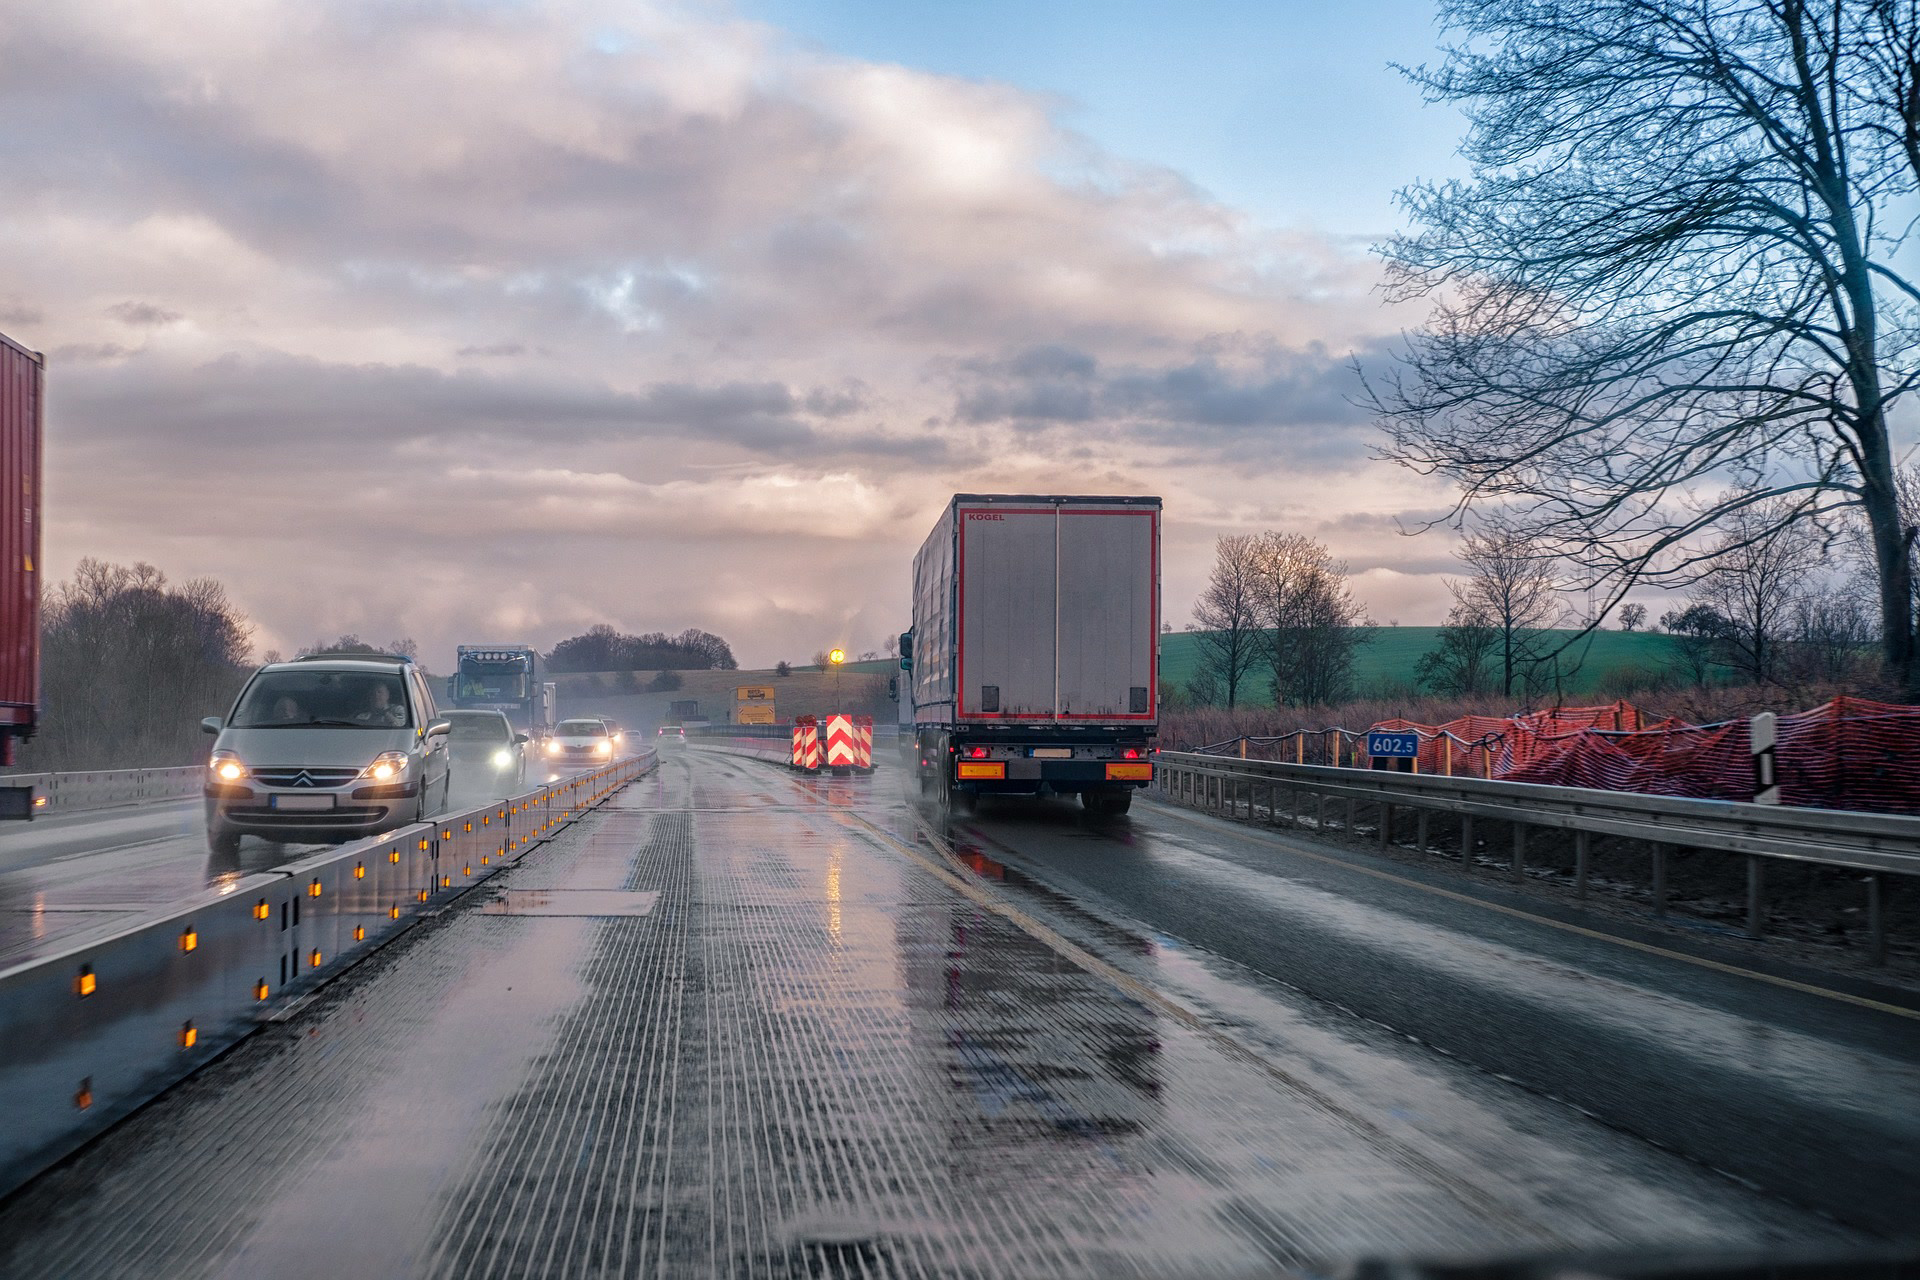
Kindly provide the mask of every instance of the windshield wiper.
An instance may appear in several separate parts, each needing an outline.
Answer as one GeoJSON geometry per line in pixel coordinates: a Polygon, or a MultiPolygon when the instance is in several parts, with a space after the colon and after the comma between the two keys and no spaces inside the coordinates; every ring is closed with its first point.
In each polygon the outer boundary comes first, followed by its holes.
{"type": "Polygon", "coordinates": [[[337,719],[321,719],[317,718],[307,721],[309,726],[328,727],[348,727],[352,728],[373,727],[391,727],[384,725],[375,725],[369,722],[337,719]]]}

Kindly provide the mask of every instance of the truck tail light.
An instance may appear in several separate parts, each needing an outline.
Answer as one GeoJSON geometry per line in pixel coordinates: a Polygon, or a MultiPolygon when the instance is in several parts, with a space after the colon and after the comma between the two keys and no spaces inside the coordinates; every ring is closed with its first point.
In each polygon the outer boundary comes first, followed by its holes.
{"type": "Polygon", "coordinates": [[[1136,748],[1127,748],[1122,753],[1122,758],[1128,760],[1136,760],[1141,758],[1141,752],[1136,748]]]}
{"type": "Polygon", "coordinates": [[[987,759],[989,754],[988,749],[981,746],[976,746],[969,749],[966,754],[968,759],[979,760],[987,759]]]}

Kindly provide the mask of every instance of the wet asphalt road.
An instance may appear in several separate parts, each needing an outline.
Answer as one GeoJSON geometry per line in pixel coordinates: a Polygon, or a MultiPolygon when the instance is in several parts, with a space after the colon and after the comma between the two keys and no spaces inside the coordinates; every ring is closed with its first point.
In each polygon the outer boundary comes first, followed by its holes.
{"type": "MultiPolygon", "coordinates": [[[[53,815],[25,823],[0,824],[0,967],[25,962],[94,934],[131,926],[160,905],[300,859],[330,846],[308,843],[277,843],[251,836],[243,838],[236,856],[211,855],[206,842],[203,801],[195,798],[53,815]]],[[[456,787],[448,802],[457,809],[494,798],[494,787],[456,787]]]]}
{"type": "MultiPolygon", "coordinates": [[[[1694,962],[1746,965],[1745,957],[1562,911],[1498,887],[1466,882],[1450,868],[1423,869],[1150,801],[1119,822],[1090,822],[1072,801],[1006,799],[956,820],[948,833],[957,853],[1056,920],[1080,917],[1198,951],[1225,999],[1197,990],[1190,996],[1255,1040],[1274,1040],[1255,1001],[1237,999],[1249,986],[1285,1003],[1303,996],[1336,1018],[1361,1019],[1802,1205],[1872,1231],[1911,1238],[1920,1229],[1920,999],[1880,991],[1905,1009],[1875,1009],[1846,999],[1851,991],[1811,991],[1694,962]]],[[[1801,973],[1805,986],[1826,987],[1820,974],[1801,973]]]]}
{"type": "MultiPolygon", "coordinates": [[[[1367,888],[1237,867],[1208,821],[1148,811],[1099,829],[1062,805],[1005,811],[941,832],[905,801],[895,776],[797,779],[771,766],[700,749],[665,752],[660,768],[0,1206],[0,1274],[1262,1275],[1360,1256],[1477,1256],[1607,1247],[1834,1248],[1864,1237],[1310,994],[1304,967],[1285,983],[1229,957],[1234,949],[1283,967],[1271,935],[1319,918],[1341,924],[1340,967],[1398,981],[1397,946],[1439,969],[1563,998],[1560,960],[1537,956],[1512,973],[1514,941],[1419,922],[1416,912],[1338,893],[1367,888]]],[[[1621,1022],[1690,1018],[1720,1036],[1712,1003],[1612,975],[1591,980],[1621,1022]]],[[[1887,1055],[1819,1039],[1780,1058],[1844,1073],[1887,1055]]],[[[1563,1032],[1552,1023],[1515,1026],[1512,1034],[1542,1043],[1563,1032]]],[[[1744,1055],[1721,1047],[1723,1080],[1744,1055]]]]}

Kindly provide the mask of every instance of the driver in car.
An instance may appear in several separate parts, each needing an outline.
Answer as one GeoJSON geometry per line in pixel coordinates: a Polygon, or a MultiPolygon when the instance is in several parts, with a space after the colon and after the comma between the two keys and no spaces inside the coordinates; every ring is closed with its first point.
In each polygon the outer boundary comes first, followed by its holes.
{"type": "Polygon", "coordinates": [[[405,722],[405,708],[392,703],[390,690],[386,681],[379,681],[372,685],[367,708],[356,714],[355,719],[363,723],[393,727],[403,726],[405,722]]]}

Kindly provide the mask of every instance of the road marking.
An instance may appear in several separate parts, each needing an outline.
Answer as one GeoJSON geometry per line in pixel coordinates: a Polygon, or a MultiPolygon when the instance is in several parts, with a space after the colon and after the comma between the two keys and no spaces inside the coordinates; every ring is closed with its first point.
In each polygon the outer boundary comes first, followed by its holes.
{"type": "MultiPolygon", "coordinates": [[[[1344,869],[1580,936],[1695,966],[1913,1020],[1920,1021],[1920,1011],[1681,952],[1554,919],[1405,877],[1306,849],[1274,832],[1257,832],[1290,853],[1344,869]]],[[[1184,817],[1211,817],[1165,802],[1156,801],[1156,806],[1184,817]]],[[[1253,831],[1234,824],[1236,830],[1253,831]]]]}
{"type": "MultiPolygon", "coordinates": [[[[980,907],[995,914],[1081,968],[1108,981],[1130,997],[1178,1021],[1237,1060],[1257,1070],[1413,1168],[1471,1211],[1541,1236],[1550,1247],[1571,1248],[1573,1242],[1549,1226],[1511,1210],[1502,1200],[1340,1103],[1328,1093],[1285,1068],[1163,992],[1098,957],[994,892],[991,888],[944,865],[861,814],[840,806],[829,806],[826,814],[840,822],[856,824],[980,907]]],[[[918,810],[908,809],[921,836],[952,854],[951,844],[927,823],[918,810]]]]}

